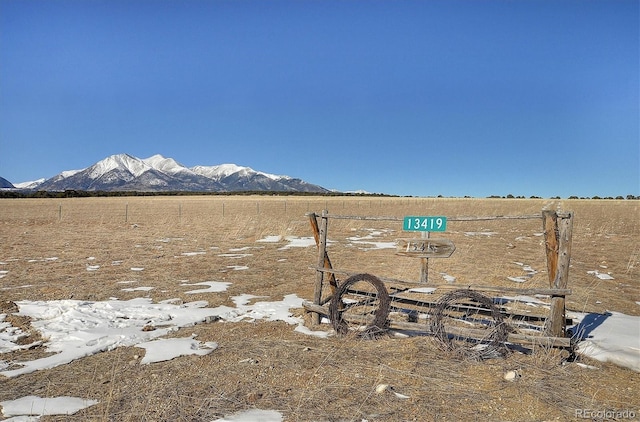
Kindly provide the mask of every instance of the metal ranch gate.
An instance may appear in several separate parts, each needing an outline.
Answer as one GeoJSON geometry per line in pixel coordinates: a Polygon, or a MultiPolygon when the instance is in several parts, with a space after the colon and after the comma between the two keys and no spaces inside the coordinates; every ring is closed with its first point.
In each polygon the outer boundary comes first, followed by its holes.
{"type": "Polygon", "coordinates": [[[352,216],[331,215],[324,209],[321,214],[307,213],[318,249],[317,265],[311,268],[316,272],[313,302],[306,301],[302,304],[306,310],[313,313],[313,324],[319,324],[321,316],[328,317],[337,334],[374,338],[384,333],[389,329],[418,332],[437,337],[445,348],[465,356],[488,358],[504,352],[508,344],[536,345],[572,349],[572,343],[566,332],[565,297],[572,293],[568,286],[568,275],[571,251],[573,212],[543,211],[538,215],[474,217],[412,216],[402,218],[394,217],[352,216]],[[464,221],[507,220],[538,219],[542,222],[549,287],[524,289],[494,286],[472,285],[456,286],[451,284],[435,285],[427,283],[428,263],[429,258],[446,258],[456,250],[450,240],[430,237],[430,232],[444,231],[447,223],[464,221]],[[403,230],[421,232],[421,238],[401,239],[397,241],[397,255],[419,257],[421,266],[419,282],[380,277],[371,274],[335,269],[327,251],[327,233],[330,219],[393,221],[402,222],[403,230]],[[494,293],[546,296],[550,298],[548,312],[534,314],[508,307],[488,295],[494,293]],[[337,276],[347,277],[340,283],[337,276]]]}

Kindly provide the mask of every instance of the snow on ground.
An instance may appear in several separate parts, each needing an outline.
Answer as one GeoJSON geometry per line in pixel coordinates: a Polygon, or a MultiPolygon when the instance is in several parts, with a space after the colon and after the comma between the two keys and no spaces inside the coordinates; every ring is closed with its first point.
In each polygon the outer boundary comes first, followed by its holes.
{"type": "MultiPolygon", "coordinates": [[[[71,415],[83,409],[98,403],[97,401],[64,396],[49,398],[41,398],[37,396],[27,396],[15,400],[0,402],[3,409],[2,411],[3,415],[8,417],[26,415],[71,415]]],[[[8,420],[36,420],[38,419],[23,419],[13,418],[8,420]]]]}
{"type": "Polygon", "coordinates": [[[536,274],[538,273],[538,271],[534,269],[529,265],[527,265],[523,263],[517,262],[513,263],[519,266],[520,266],[525,273],[526,274],[522,276],[518,276],[506,277],[511,281],[513,281],[519,283],[523,283],[527,281],[531,278],[536,274]]]}
{"type": "Polygon", "coordinates": [[[218,347],[217,342],[205,342],[204,344],[191,338],[171,338],[167,339],[159,339],[137,344],[136,347],[144,348],[146,352],[140,363],[147,364],[170,360],[176,357],[189,355],[193,354],[198,355],[205,355],[210,353],[218,347]]]}
{"type": "Polygon", "coordinates": [[[420,288],[413,288],[409,289],[409,292],[424,293],[428,294],[433,293],[433,292],[438,289],[431,287],[424,287],[420,288]]]}
{"type": "MultiPolygon", "coordinates": [[[[204,355],[214,352],[218,345],[214,342],[201,342],[193,337],[165,339],[161,337],[180,328],[217,320],[236,322],[264,319],[271,321],[281,320],[296,326],[294,331],[321,338],[331,335],[331,331],[313,331],[304,326],[301,319],[291,316],[290,309],[302,307],[302,300],[292,293],[279,302],[252,301],[261,297],[245,294],[232,298],[236,308],[224,306],[209,309],[205,301],[182,303],[180,299],[171,299],[155,304],[148,298],[139,298],[126,301],[115,299],[99,302],[68,300],[46,301],[18,301],[19,315],[30,316],[33,327],[40,332],[47,350],[56,354],[17,365],[0,360],[0,375],[10,377],[59,366],[83,357],[122,346],[134,346],[146,349],[141,364],[149,364],[191,354],[204,355]]],[[[579,339],[578,350],[580,354],[605,362],[610,362],[640,372],[640,317],[611,312],[596,314],[569,312],[568,315],[578,323],[571,329],[579,339]]],[[[4,416],[11,417],[10,421],[37,421],[40,415],[71,414],[98,402],[90,400],[68,397],[44,398],[30,396],[11,401],[0,402],[4,416]]],[[[30,347],[36,344],[18,345],[17,341],[27,335],[4,320],[7,316],[0,313],[0,354],[30,347]]],[[[267,422],[280,422],[283,418],[279,411],[252,409],[219,419],[215,422],[244,422],[260,420],[267,422]]],[[[190,284],[183,280],[181,286],[208,286],[185,293],[213,293],[225,291],[231,283],[210,281],[190,284]]],[[[372,244],[371,249],[392,247],[390,242],[370,241],[383,232],[371,231],[366,236],[348,238],[354,244],[372,244]]],[[[536,297],[521,296],[505,297],[495,299],[502,302],[517,301],[532,306],[549,306],[546,302],[536,297]]],[[[288,244],[278,249],[315,246],[315,238],[286,236],[288,244]]],[[[523,277],[508,278],[521,283],[536,273],[530,266],[515,262],[527,274],[523,277]]],[[[233,253],[217,255],[233,258],[252,256],[245,252],[249,247],[228,250],[233,253]]],[[[283,240],[281,236],[268,236],[256,242],[277,243],[283,240]]],[[[614,279],[610,274],[587,272],[603,280],[614,279]]],[[[466,236],[492,236],[492,232],[465,233],[466,236]]],[[[456,278],[441,272],[441,276],[451,284],[456,278]]],[[[137,287],[126,291],[146,291],[151,287],[137,287]]],[[[227,266],[235,270],[245,270],[247,266],[227,266]]],[[[433,288],[413,289],[428,294],[433,288]]],[[[145,268],[133,267],[131,271],[143,271],[145,268]]],[[[187,257],[202,253],[186,253],[187,257]]],[[[135,281],[121,281],[122,285],[135,281]]],[[[8,272],[1,271],[0,278],[8,272]]]]}
{"type": "Polygon", "coordinates": [[[611,276],[610,273],[600,273],[599,271],[595,270],[593,271],[587,271],[587,274],[593,275],[602,280],[612,280],[615,278],[611,276]]]}
{"type": "MultiPolygon", "coordinates": [[[[10,419],[3,420],[6,422],[34,422],[39,420],[40,416],[49,415],[71,415],[85,408],[89,407],[98,403],[98,401],[65,396],[47,398],[43,398],[36,396],[27,396],[14,400],[0,402],[3,409],[2,414],[10,419]]],[[[212,422],[281,422],[283,419],[282,413],[272,410],[251,409],[246,411],[236,413],[221,419],[217,419],[212,422]]]]}
{"type": "MultiPolygon", "coordinates": [[[[178,329],[207,321],[220,319],[234,322],[263,319],[270,321],[282,320],[290,324],[302,325],[302,320],[291,316],[289,309],[302,307],[302,300],[295,295],[288,295],[280,302],[260,301],[250,304],[256,297],[252,295],[240,295],[232,298],[237,308],[222,306],[208,309],[205,301],[176,304],[179,298],[153,304],[149,298],[138,298],[126,301],[114,299],[100,302],[70,300],[44,301],[16,301],[19,308],[18,315],[29,316],[32,320],[32,326],[39,331],[46,340],[47,350],[57,354],[12,366],[7,362],[0,360],[0,375],[11,377],[58,366],[89,355],[123,346],[137,346],[144,343],[148,354],[153,354],[155,345],[177,356],[184,355],[184,344],[177,344],[173,348],[166,344],[149,342],[178,329]]],[[[0,317],[0,354],[31,346],[15,344],[18,339],[26,335],[5,321],[4,313],[0,317]]],[[[212,346],[189,340],[189,353],[202,354],[201,350],[211,350],[212,346]]],[[[211,286],[201,291],[216,292],[225,290],[229,283],[206,282],[201,284],[211,286]]]]}
{"type": "Polygon", "coordinates": [[[267,237],[257,240],[256,241],[256,242],[273,243],[281,242],[282,236],[278,235],[271,235],[269,236],[265,236],[267,237]]]}
{"type": "Polygon", "coordinates": [[[242,265],[231,265],[226,267],[227,268],[231,269],[235,271],[244,270],[248,270],[249,268],[248,266],[242,265]]]}
{"type": "Polygon", "coordinates": [[[194,283],[192,284],[186,283],[182,283],[181,286],[209,286],[208,288],[198,289],[185,292],[187,294],[192,294],[207,293],[227,291],[228,286],[232,283],[228,282],[223,282],[207,281],[205,282],[194,283]]]}
{"type": "MultiPolygon", "coordinates": [[[[611,311],[602,314],[567,311],[567,316],[577,322],[573,327],[567,327],[578,341],[577,346],[578,354],[603,362],[608,362],[640,372],[640,316],[633,316],[611,311]]],[[[542,307],[549,308],[549,304],[537,297],[523,296],[502,296],[493,300],[497,303],[506,304],[510,302],[519,302],[534,307],[542,307]]]]}
{"type": "Polygon", "coordinates": [[[610,311],[603,314],[585,314],[569,312],[568,316],[580,321],[572,330],[581,340],[578,344],[578,353],[603,362],[610,362],[640,372],[640,317],[627,315],[618,312],[610,311]]]}
{"type": "Polygon", "coordinates": [[[192,256],[203,255],[207,253],[204,251],[196,251],[194,252],[184,252],[180,255],[183,256],[192,256]]]}
{"type": "Polygon", "coordinates": [[[219,254],[216,256],[222,257],[226,257],[234,259],[246,258],[247,257],[253,256],[253,254],[247,253],[222,253],[224,254],[219,254]]]}
{"type": "Polygon", "coordinates": [[[247,411],[237,413],[226,417],[222,419],[217,419],[213,422],[280,422],[283,420],[283,416],[277,411],[269,410],[252,409],[247,411]]]}
{"type": "Polygon", "coordinates": [[[139,286],[141,287],[129,288],[124,288],[120,290],[128,292],[141,291],[149,291],[154,289],[154,287],[146,286],[139,286]]]}
{"type": "Polygon", "coordinates": [[[353,244],[361,246],[360,249],[367,251],[371,250],[380,249],[396,249],[397,245],[397,241],[386,242],[378,241],[374,240],[378,237],[383,236],[392,230],[387,230],[365,229],[368,233],[367,235],[363,236],[354,236],[346,238],[353,244]],[[365,247],[361,247],[364,245],[366,245],[365,247]]]}
{"type": "Polygon", "coordinates": [[[440,274],[447,283],[452,284],[455,282],[456,278],[456,277],[449,275],[445,273],[440,273],[440,274]]]}
{"type": "MultiPolygon", "coordinates": [[[[237,308],[225,307],[208,308],[205,301],[176,304],[181,299],[173,299],[153,304],[149,298],[140,298],[124,301],[115,299],[99,302],[70,300],[44,301],[16,301],[19,309],[18,315],[26,315],[32,319],[32,326],[38,330],[46,340],[47,350],[57,354],[12,366],[8,362],[0,361],[0,375],[12,377],[65,364],[83,357],[122,346],[135,346],[147,350],[140,364],[149,364],[187,355],[205,355],[214,351],[219,345],[214,342],[200,342],[193,337],[160,339],[165,335],[182,327],[219,319],[234,322],[262,319],[273,321],[280,320],[297,325],[296,332],[319,337],[329,336],[329,331],[312,331],[302,325],[302,319],[291,316],[289,309],[302,307],[302,300],[294,294],[285,296],[283,300],[275,302],[261,301],[249,304],[256,296],[246,294],[232,298],[237,308]]],[[[13,421],[38,420],[37,416],[55,414],[71,414],[98,402],[70,397],[42,398],[30,396],[1,403],[4,417],[14,416],[13,421]],[[22,417],[36,414],[36,418],[22,417]]],[[[33,345],[17,345],[16,342],[26,334],[5,321],[6,315],[0,313],[0,354],[29,347],[33,345]]],[[[282,415],[276,411],[254,409],[247,412],[231,415],[217,421],[282,421],[282,415]]],[[[193,284],[211,286],[204,291],[214,292],[223,291],[230,283],[203,282],[193,284]]]]}
{"type": "Polygon", "coordinates": [[[316,245],[314,237],[302,237],[288,236],[284,238],[290,243],[278,249],[279,250],[284,250],[295,247],[307,247],[316,245]]]}

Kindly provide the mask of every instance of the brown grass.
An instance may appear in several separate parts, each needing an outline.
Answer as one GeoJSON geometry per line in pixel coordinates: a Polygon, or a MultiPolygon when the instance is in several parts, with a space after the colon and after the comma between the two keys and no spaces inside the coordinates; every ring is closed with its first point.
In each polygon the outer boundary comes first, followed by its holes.
{"type": "MultiPolygon", "coordinates": [[[[266,235],[312,236],[305,212],[327,209],[333,214],[401,216],[414,214],[455,216],[539,213],[544,206],[574,211],[576,215],[569,285],[575,293],[568,298],[569,309],[590,312],[616,311],[640,316],[640,224],[637,201],[406,198],[234,197],[202,197],[50,199],[0,199],[0,269],[8,272],[1,282],[0,313],[12,312],[10,301],[67,299],[98,300],[147,296],[156,301],[177,297],[186,301],[207,300],[211,306],[232,305],[231,296],[248,293],[278,300],[292,292],[305,299],[312,298],[316,251],[314,247],[279,250],[285,243],[255,243],[266,235]],[[190,282],[227,281],[232,283],[227,292],[185,296],[184,280],[190,282]],[[123,292],[121,280],[155,288],[148,292],[123,292]],[[244,246],[251,255],[240,259],[218,256],[244,246]],[[615,280],[600,280],[586,271],[611,272],[615,280]],[[247,265],[249,270],[233,271],[231,265],[247,265]],[[87,265],[100,265],[99,271],[87,271],[87,265]],[[206,252],[195,256],[182,255],[191,252],[206,252]]],[[[197,334],[200,341],[217,341],[220,347],[205,357],[184,357],[150,365],[139,366],[140,347],[119,348],[58,367],[9,379],[0,378],[0,402],[34,394],[46,397],[65,395],[95,399],[101,402],[72,416],[41,418],[45,420],[150,421],[208,421],[249,408],[280,410],[287,421],[510,420],[574,420],[576,409],[631,409],[640,415],[640,374],[614,365],[588,361],[598,370],[559,364],[567,352],[539,348],[532,354],[511,353],[507,358],[480,362],[460,360],[442,351],[431,337],[388,338],[372,341],[339,338],[319,339],[294,332],[292,325],[260,321],[253,323],[211,323],[180,330],[174,336],[197,334]],[[380,395],[374,391],[377,384],[388,384],[409,399],[398,399],[390,390],[380,395]],[[517,382],[506,382],[502,375],[509,369],[520,369],[522,376],[517,382]]],[[[527,288],[548,286],[540,220],[510,221],[450,222],[444,237],[452,239],[458,248],[451,258],[430,260],[429,275],[433,283],[445,283],[441,274],[455,275],[457,284],[476,283],[518,287],[506,277],[525,275],[518,261],[539,271],[526,284],[527,288]],[[490,237],[480,232],[496,232],[490,237]]],[[[415,259],[395,256],[391,250],[364,251],[350,245],[347,237],[367,235],[369,229],[386,229],[384,241],[407,236],[395,222],[329,220],[330,254],[335,267],[397,278],[417,280],[419,273],[415,259]]],[[[43,348],[10,354],[11,361],[31,359],[47,351],[43,348]]],[[[13,316],[12,322],[29,330],[29,322],[13,316]]]]}

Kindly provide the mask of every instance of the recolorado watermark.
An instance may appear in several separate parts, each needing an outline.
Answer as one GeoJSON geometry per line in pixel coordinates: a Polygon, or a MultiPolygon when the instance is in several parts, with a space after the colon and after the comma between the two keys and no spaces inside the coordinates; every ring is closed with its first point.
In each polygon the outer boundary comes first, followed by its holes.
{"type": "Polygon", "coordinates": [[[637,415],[636,411],[630,409],[610,410],[604,409],[600,410],[596,409],[575,409],[575,418],[598,420],[612,420],[631,419],[635,419],[637,415]]]}

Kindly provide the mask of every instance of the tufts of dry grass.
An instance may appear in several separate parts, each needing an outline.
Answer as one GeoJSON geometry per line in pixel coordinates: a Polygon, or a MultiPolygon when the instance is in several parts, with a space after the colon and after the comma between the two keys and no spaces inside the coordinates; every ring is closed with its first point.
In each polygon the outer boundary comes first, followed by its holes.
{"type": "MultiPolygon", "coordinates": [[[[185,301],[207,300],[211,306],[232,305],[231,296],[248,293],[278,300],[292,292],[305,299],[312,298],[316,251],[313,247],[284,249],[286,236],[308,237],[312,235],[305,212],[327,210],[336,215],[443,215],[447,216],[533,214],[548,206],[576,212],[568,308],[597,313],[608,309],[639,316],[640,280],[638,203],[634,201],[574,201],[418,198],[212,197],[102,198],[0,200],[0,270],[8,272],[1,280],[1,314],[16,312],[10,301],[67,299],[96,300],[148,296],[155,301],[178,297],[185,301]],[[182,284],[223,280],[232,283],[226,293],[188,295],[182,284]],[[154,288],[147,292],[125,292],[123,281],[154,288]],[[587,271],[611,272],[614,280],[601,280],[587,271]],[[278,243],[255,242],[268,236],[283,236],[278,243]],[[248,266],[247,270],[233,270],[234,265],[248,266]]],[[[598,369],[562,363],[568,352],[538,347],[524,354],[515,350],[505,358],[479,362],[464,360],[442,351],[431,337],[384,337],[376,341],[331,337],[323,340],[297,333],[286,323],[257,321],[238,323],[216,322],[183,329],[171,334],[218,342],[219,348],[208,356],[180,358],[150,365],[139,365],[145,349],[126,347],[94,355],[60,367],[8,379],[0,377],[0,402],[34,394],[46,397],[65,395],[95,399],[101,402],[72,416],[45,417],[41,420],[206,421],[251,408],[280,410],[286,421],[576,420],[575,409],[633,409],[639,414],[640,374],[609,364],[582,360],[598,369]],[[502,377],[508,370],[518,370],[521,376],[511,383],[502,377]],[[381,383],[392,386],[379,394],[376,389],[381,383]]],[[[476,283],[520,287],[506,277],[525,275],[521,263],[538,270],[521,287],[546,287],[548,283],[539,221],[451,222],[443,236],[452,239],[458,248],[450,259],[429,260],[429,279],[434,283],[444,283],[443,275],[455,276],[457,284],[476,283]]],[[[375,240],[390,241],[407,236],[395,222],[329,220],[329,251],[334,267],[396,278],[417,279],[419,272],[415,259],[394,256],[392,251],[355,246],[350,238],[367,236],[373,229],[383,231],[375,240]]],[[[48,353],[41,347],[0,357],[18,362],[48,353]]],[[[12,315],[10,321],[28,332],[29,320],[12,315]]],[[[309,323],[310,319],[301,309],[294,311],[309,323]]],[[[39,336],[34,331],[28,342],[39,336]]]]}

